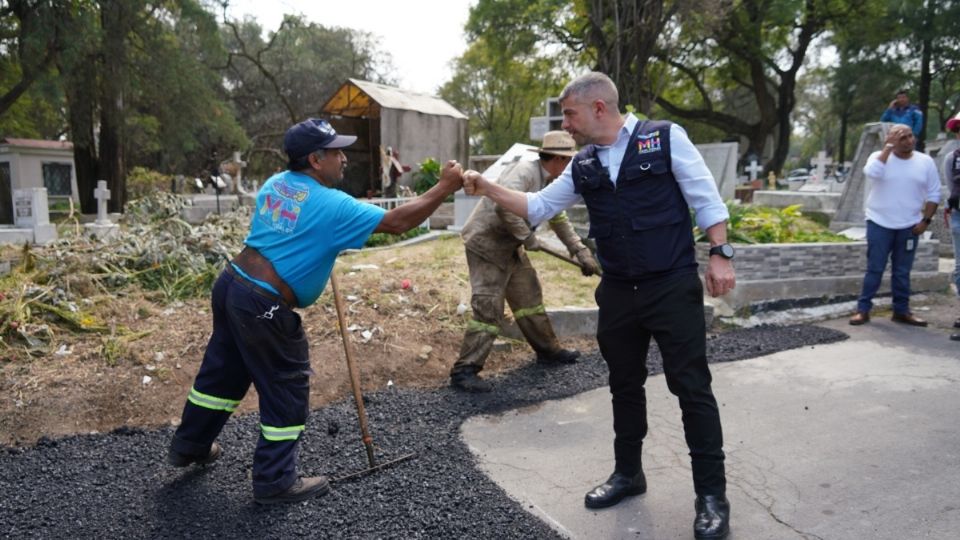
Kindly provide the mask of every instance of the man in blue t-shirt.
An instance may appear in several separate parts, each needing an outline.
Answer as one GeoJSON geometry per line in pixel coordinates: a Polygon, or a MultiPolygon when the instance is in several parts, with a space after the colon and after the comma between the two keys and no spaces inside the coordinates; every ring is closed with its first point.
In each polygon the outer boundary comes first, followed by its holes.
{"type": "Polygon", "coordinates": [[[446,162],[437,185],[413,201],[388,211],[360,201],[333,187],[342,180],[347,159],[341,149],[353,143],[357,137],[340,135],[324,120],[308,119],[291,127],[284,136],[284,150],[289,159],[287,170],[273,175],[259,191],[246,247],[228,264],[214,286],[212,294],[213,332],[167,456],[168,463],[177,467],[214,462],[223,452],[214,440],[253,382],[259,396],[260,433],[253,464],[254,501],[263,504],[294,502],[329,492],[328,478],[297,476],[298,442],[308,415],[310,365],[307,340],[296,308],[312,305],[323,291],[338,254],[345,249],[362,247],[372,232],[402,233],[422,223],[446,198],[462,186],[462,168],[455,160],[446,162]]]}
{"type": "Polygon", "coordinates": [[[921,135],[923,128],[923,114],[921,110],[911,103],[905,89],[897,90],[896,96],[882,115],[880,121],[901,124],[909,126],[917,142],[916,149],[920,149],[921,139],[921,135]]]}

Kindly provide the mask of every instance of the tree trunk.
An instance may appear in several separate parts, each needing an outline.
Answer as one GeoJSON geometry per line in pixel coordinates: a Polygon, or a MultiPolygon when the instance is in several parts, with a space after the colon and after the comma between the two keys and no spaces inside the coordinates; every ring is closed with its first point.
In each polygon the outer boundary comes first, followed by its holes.
{"type": "Polygon", "coordinates": [[[123,149],[124,117],[124,105],[123,84],[125,80],[126,39],[136,7],[123,0],[104,0],[101,4],[101,19],[104,36],[103,41],[103,72],[100,103],[101,117],[99,149],[101,174],[111,193],[108,208],[110,212],[121,212],[126,199],[126,181],[123,149]]]}
{"type": "Polygon", "coordinates": [[[925,147],[925,141],[927,128],[930,91],[932,76],[930,72],[930,68],[932,53],[932,43],[930,37],[924,37],[922,45],[921,70],[920,77],[919,96],[919,107],[922,113],[922,127],[917,142],[917,149],[923,151],[925,147]]]}

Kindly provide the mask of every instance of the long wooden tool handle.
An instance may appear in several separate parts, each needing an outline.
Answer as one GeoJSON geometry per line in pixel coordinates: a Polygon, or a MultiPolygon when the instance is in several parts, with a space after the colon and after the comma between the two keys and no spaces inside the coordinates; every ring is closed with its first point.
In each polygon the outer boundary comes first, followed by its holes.
{"type": "Polygon", "coordinates": [[[373,451],[372,438],[369,433],[366,415],[361,390],[359,372],[354,363],[352,349],[349,339],[345,311],[343,304],[343,299],[339,291],[335,268],[330,273],[330,281],[335,301],[336,310],[352,388],[356,404],[363,443],[366,449],[369,464],[371,468],[376,466],[373,451]]]}
{"type": "Polygon", "coordinates": [[[572,258],[562,253],[558,252],[547,246],[541,243],[539,249],[544,252],[554,257],[569,263],[583,270],[583,265],[579,261],[572,258]]]}

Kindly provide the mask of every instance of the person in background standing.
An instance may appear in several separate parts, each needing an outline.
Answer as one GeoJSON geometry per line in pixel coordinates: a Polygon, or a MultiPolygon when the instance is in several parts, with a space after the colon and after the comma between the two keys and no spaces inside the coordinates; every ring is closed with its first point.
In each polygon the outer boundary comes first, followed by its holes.
{"type": "Polygon", "coordinates": [[[920,144],[923,125],[923,114],[921,110],[911,103],[905,89],[901,89],[897,91],[896,96],[882,115],[880,121],[907,125],[911,130],[915,138],[915,150],[923,150],[920,144]]]}
{"type": "Polygon", "coordinates": [[[891,264],[891,284],[893,300],[893,321],[916,326],[927,326],[927,322],[913,315],[909,310],[910,274],[920,236],[931,223],[940,199],[940,176],[932,158],[914,149],[915,138],[908,125],[896,124],[888,131],[883,149],[870,155],[862,171],[873,182],[865,206],[867,233],[867,267],[856,311],[848,323],[856,326],[869,322],[874,297],[880,286],[883,273],[889,259],[891,264]]]}

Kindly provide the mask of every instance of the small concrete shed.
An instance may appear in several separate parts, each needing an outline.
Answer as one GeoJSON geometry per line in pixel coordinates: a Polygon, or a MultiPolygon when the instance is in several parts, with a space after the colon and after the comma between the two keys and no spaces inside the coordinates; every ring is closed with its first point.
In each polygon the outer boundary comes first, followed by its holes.
{"type": "MultiPolygon", "coordinates": [[[[384,194],[381,165],[384,161],[382,154],[388,147],[399,153],[399,161],[417,170],[417,164],[427,158],[434,158],[441,162],[454,158],[466,167],[469,153],[468,118],[447,102],[437,97],[403,90],[398,88],[356,79],[348,79],[328,100],[321,110],[338,132],[358,136],[357,142],[344,150],[348,158],[348,167],[345,177],[343,189],[355,196],[378,195],[391,196],[393,189],[384,194]]],[[[404,185],[413,185],[411,175],[405,175],[399,182],[404,185]]]]}
{"type": "Polygon", "coordinates": [[[71,198],[78,203],[76,173],[73,160],[73,146],[71,142],[14,138],[1,138],[0,143],[0,224],[14,224],[12,197],[14,190],[45,187],[50,203],[71,198]]]}

